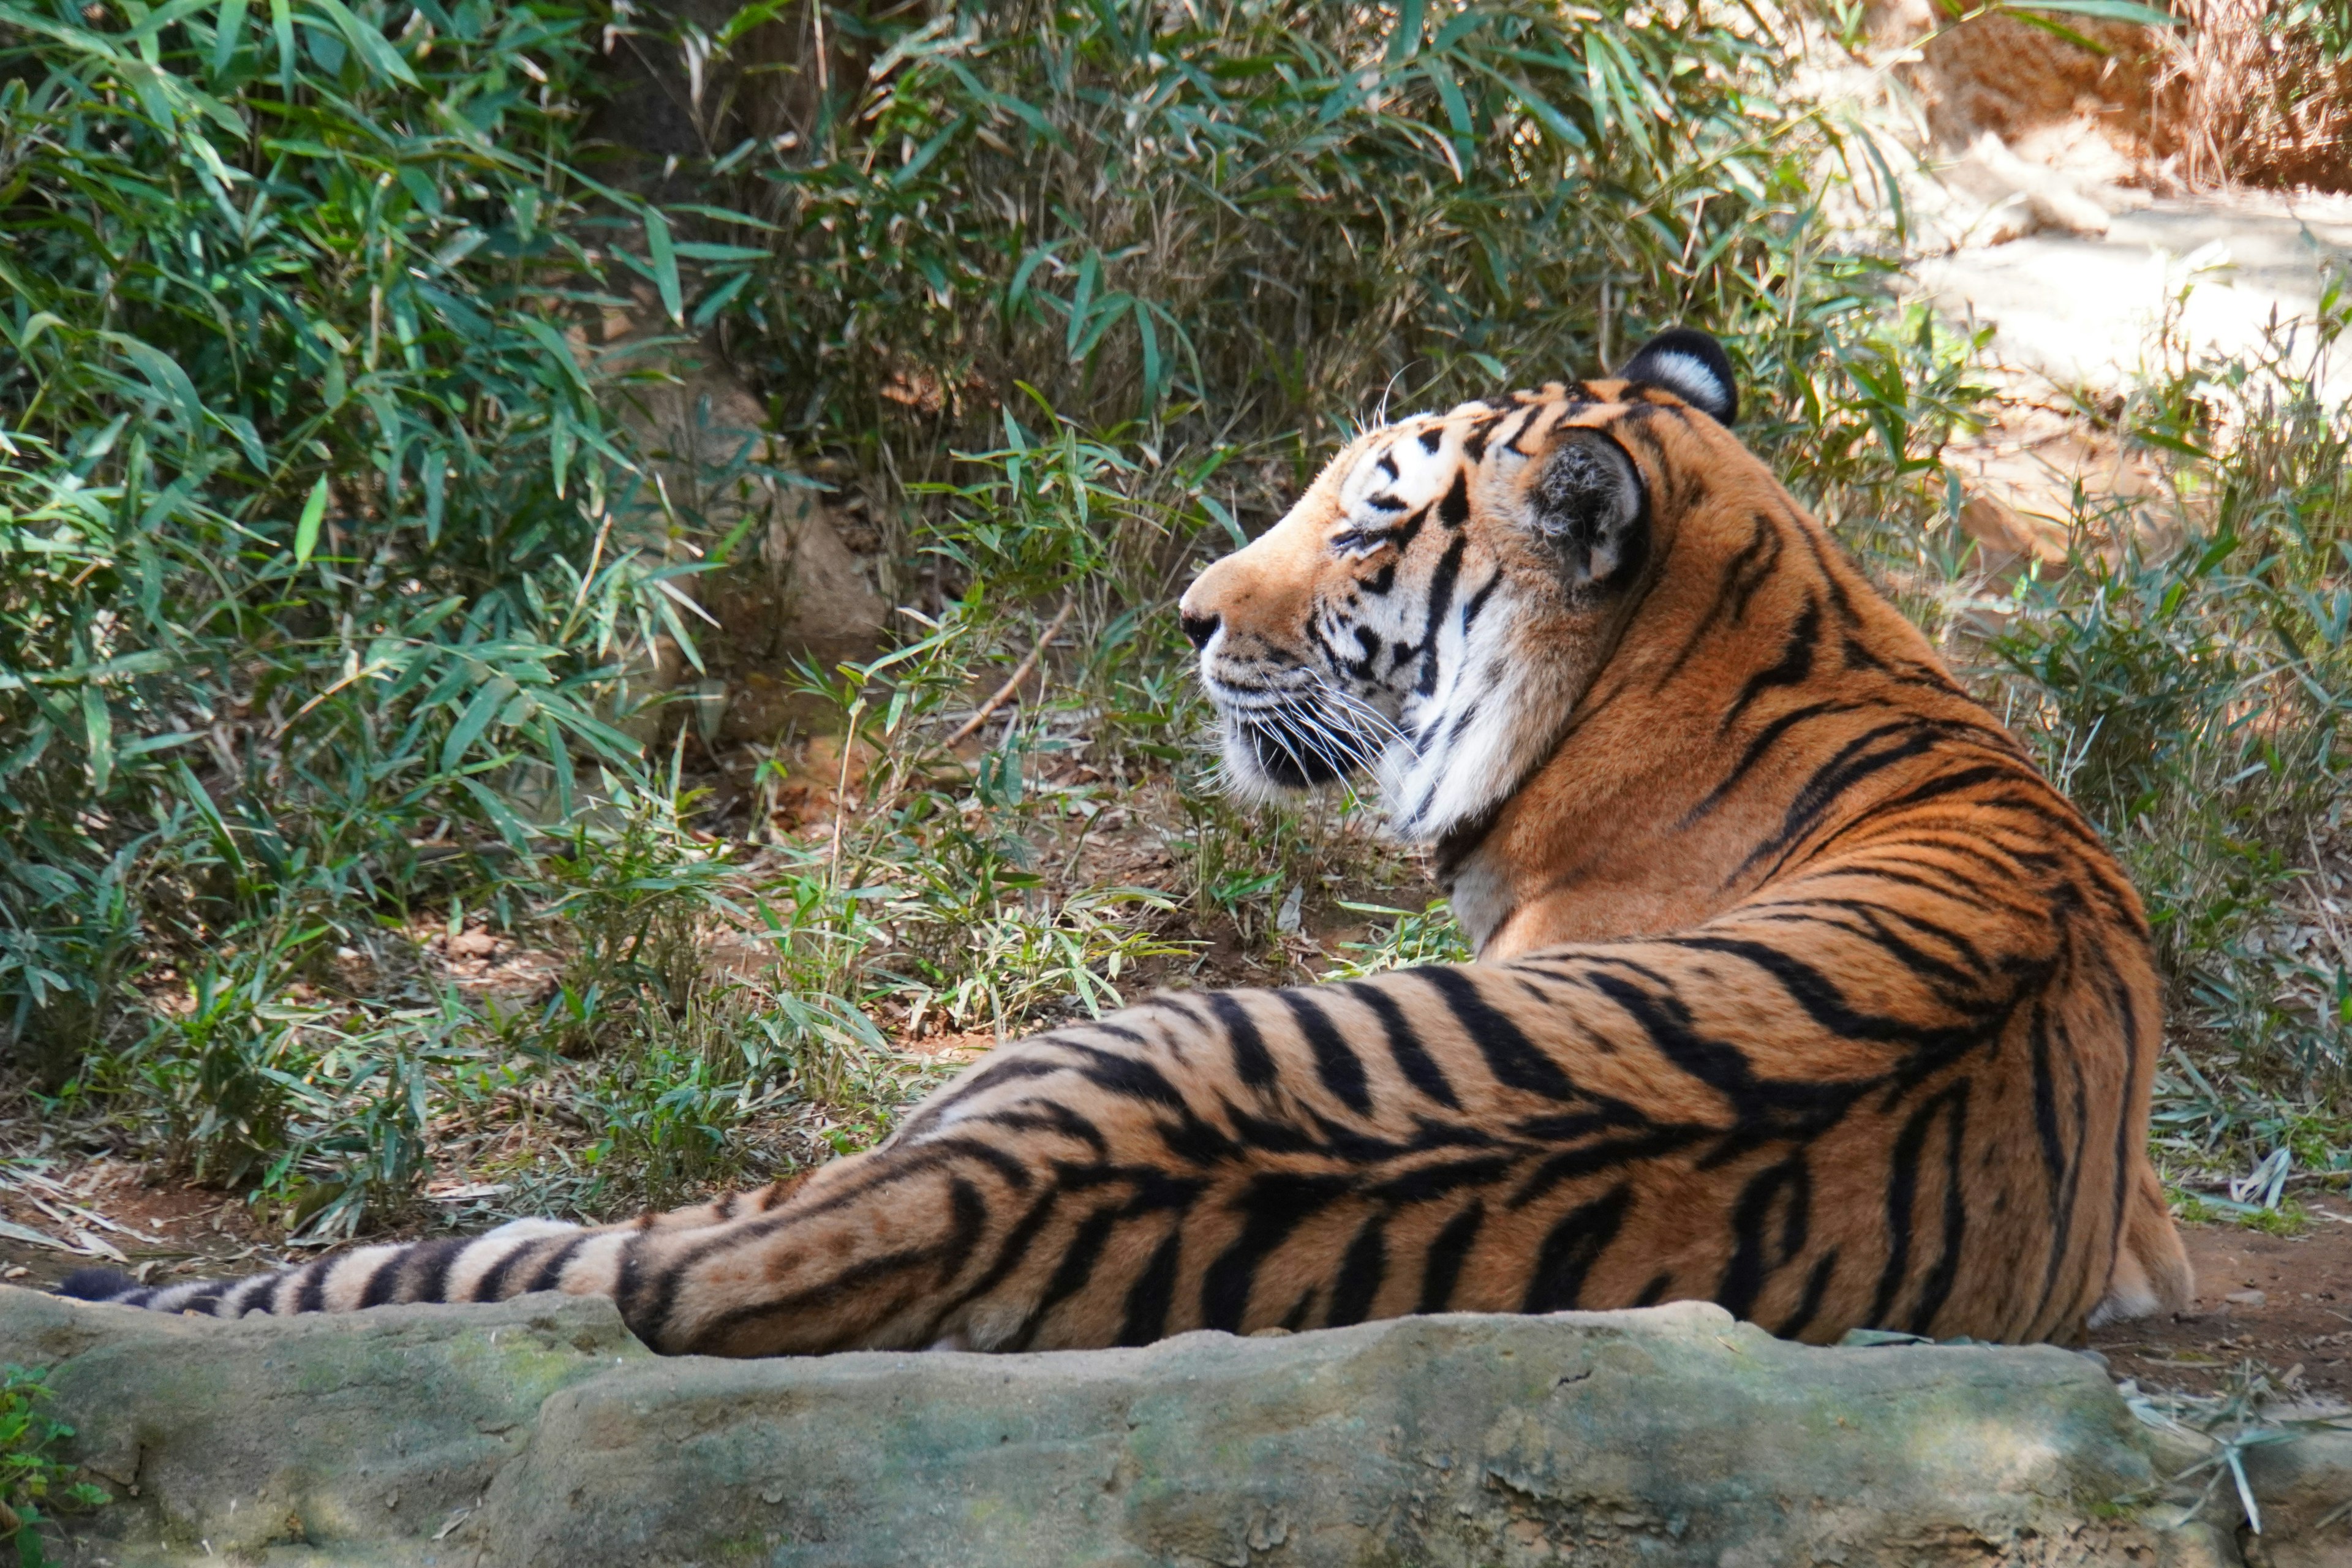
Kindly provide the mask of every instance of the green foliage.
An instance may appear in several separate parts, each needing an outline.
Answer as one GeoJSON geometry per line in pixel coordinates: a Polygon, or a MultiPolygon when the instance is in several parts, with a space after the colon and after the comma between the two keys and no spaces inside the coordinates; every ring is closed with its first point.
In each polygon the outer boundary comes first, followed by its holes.
{"type": "Polygon", "coordinates": [[[2011,714],[2055,776],[2117,846],[2147,907],[2175,991],[2174,1028],[2199,1048],[2172,1058],[2158,1085],[2158,1142],[2182,1160],[2241,1163],[2288,1149],[2297,1169],[2352,1170],[2342,1098],[2352,1086],[2352,954],[2332,937],[2342,860],[2323,849],[2340,831],[2349,780],[2342,740],[2352,705],[2352,409],[2322,391],[2326,353],[2352,315],[2352,300],[2331,289],[2316,332],[2277,336],[2263,353],[2226,362],[2175,357],[2172,371],[2127,398],[2118,422],[2127,437],[2171,456],[2192,531],[2169,546],[2143,516],[2087,516],[2080,547],[2063,574],[2020,585],[2011,626],[1993,648],[2012,677],[2011,714]]]}
{"type": "Polygon", "coordinates": [[[698,923],[709,916],[740,914],[722,890],[730,881],[722,853],[699,844],[681,821],[696,796],[680,788],[675,762],[666,787],[614,784],[610,809],[599,819],[575,822],[568,845],[547,855],[546,887],[553,895],[538,918],[563,931],[571,953],[544,1017],[548,1044],[559,1049],[585,1049],[616,1025],[625,1027],[639,1015],[686,1008],[701,973],[698,923]]]}
{"type": "Polygon", "coordinates": [[[2285,0],[2284,4],[2265,11],[2261,19],[2265,31],[2288,38],[2306,40],[2329,62],[2339,67],[2352,63],[2352,10],[2337,0],[2285,0]]]}
{"type": "Polygon", "coordinates": [[[1331,965],[1322,975],[1327,980],[1355,978],[1392,968],[1428,964],[1467,963],[1474,956],[1454,921],[1450,905],[1439,899],[1417,913],[1402,909],[1342,900],[1339,907],[1359,913],[1387,917],[1389,923],[1374,925],[1366,941],[1339,944],[1339,952],[1352,955],[1331,965]]]}
{"type": "Polygon", "coordinates": [[[682,569],[646,554],[634,522],[639,476],[610,411],[615,375],[565,336],[569,313],[610,297],[607,279],[660,272],[630,249],[659,219],[569,172],[586,39],[577,19],[505,5],[172,7],[109,26],[77,5],[0,4],[0,1017],[18,1031],[63,996],[103,1013],[139,951],[268,947],[282,962],[343,942],[431,881],[414,839],[529,858],[538,813],[559,822],[578,806],[575,755],[626,771],[636,747],[609,723],[623,658],[658,626],[684,637],[657,585],[682,569]]]}
{"type": "Polygon", "coordinates": [[[930,413],[932,428],[977,429],[1030,385],[1087,429],[1138,416],[1173,420],[1192,438],[1236,428],[1293,436],[1297,458],[1386,390],[1418,405],[1592,370],[1656,323],[1783,313],[1772,254],[1781,225],[1810,203],[1801,153],[1810,126],[1779,97],[1779,42],[1758,16],[1612,1],[1573,11],[1535,0],[1484,0],[1459,9],[1407,4],[1369,34],[1366,13],[1297,0],[1229,0],[1176,8],[1014,0],[866,25],[858,47],[877,57],[853,95],[835,86],[795,134],[719,160],[774,229],[765,286],[743,296],[794,424],[826,438],[908,444],[904,409],[930,413]]]}
{"type": "Polygon", "coordinates": [[[21,1568],[41,1568],[48,1562],[40,1531],[53,1510],[86,1510],[113,1500],[102,1488],[72,1479],[76,1468],[58,1457],[56,1447],[72,1434],[72,1429],[41,1410],[47,1394],[41,1370],[0,1364],[0,1549],[10,1552],[21,1568]]]}

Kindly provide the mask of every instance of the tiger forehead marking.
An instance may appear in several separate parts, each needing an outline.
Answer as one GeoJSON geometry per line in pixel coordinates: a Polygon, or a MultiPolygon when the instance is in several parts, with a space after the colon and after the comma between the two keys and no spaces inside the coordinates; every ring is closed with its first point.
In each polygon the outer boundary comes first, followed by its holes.
{"type": "Polygon", "coordinates": [[[359,1249],[246,1280],[151,1286],[81,1276],[69,1294],[224,1318],[563,1291],[607,1295],[656,1349],[738,1355],[914,1347],[1021,1351],[1141,1343],[1185,1331],[1324,1328],[1416,1312],[1621,1308],[1703,1299],[1786,1336],[1831,1342],[1856,1326],[2001,1341],[2064,1338],[2098,1321],[2186,1305],[2193,1285],[2146,1146],[2161,992],[2139,903],[2098,837],[1726,426],[1737,411],[1722,350],[1696,333],[1672,332],[1607,380],[1405,421],[1351,444],[1276,528],[1202,574],[1182,602],[1239,787],[1261,791],[1375,768],[1398,826],[1428,839],[1481,961],[1285,990],[1170,994],[997,1048],[913,1112],[885,1144],[767,1190],[595,1229],[524,1222],[482,1237],[359,1249]]]}

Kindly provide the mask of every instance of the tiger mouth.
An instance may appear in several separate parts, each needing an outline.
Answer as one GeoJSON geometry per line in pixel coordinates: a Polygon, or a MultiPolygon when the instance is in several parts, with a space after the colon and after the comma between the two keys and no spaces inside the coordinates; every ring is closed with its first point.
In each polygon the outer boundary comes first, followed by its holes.
{"type": "Polygon", "coordinates": [[[1313,704],[1289,702],[1247,707],[1220,702],[1228,762],[1247,764],[1237,771],[1252,773],[1267,784],[1285,790],[1302,791],[1347,780],[1370,767],[1380,752],[1375,737],[1344,715],[1313,704]]]}

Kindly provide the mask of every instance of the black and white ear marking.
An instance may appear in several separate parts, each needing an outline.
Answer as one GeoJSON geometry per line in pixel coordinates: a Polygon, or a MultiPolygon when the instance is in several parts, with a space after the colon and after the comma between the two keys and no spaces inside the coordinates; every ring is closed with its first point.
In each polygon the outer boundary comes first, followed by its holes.
{"type": "Polygon", "coordinates": [[[1570,582],[1579,587],[1605,583],[1639,563],[1646,548],[1646,492],[1635,464],[1614,440],[1598,430],[1571,428],[1561,431],[1527,493],[1530,520],[1540,537],[1559,554],[1570,582]]]}
{"type": "Polygon", "coordinates": [[[1720,343],[1709,334],[1691,328],[1672,328],[1654,336],[1618,373],[1622,379],[1667,390],[1727,427],[1737,419],[1738,403],[1733,368],[1720,343]]]}

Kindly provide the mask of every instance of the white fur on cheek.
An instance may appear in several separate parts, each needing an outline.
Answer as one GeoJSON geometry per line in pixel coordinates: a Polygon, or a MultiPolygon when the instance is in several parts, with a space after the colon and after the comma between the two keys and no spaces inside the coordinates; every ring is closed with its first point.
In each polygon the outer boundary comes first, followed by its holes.
{"type": "Polygon", "coordinates": [[[1381,761],[1382,795],[1396,832],[1410,840],[1431,841],[1500,804],[1536,765],[1551,739],[1552,726],[1541,721],[1549,684],[1526,666],[1516,647],[1520,610],[1505,584],[1495,584],[1466,635],[1461,626],[1467,606],[1488,584],[1468,582],[1438,629],[1438,679],[1431,694],[1406,698],[1400,724],[1413,744],[1392,746],[1381,761]]]}
{"type": "MultiPolygon", "coordinates": [[[[1462,447],[1472,423],[1411,420],[1368,443],[1337,486],[1339,521],[1381,550],[1380,535],[1419,515],[1412,542],[1392,563],[1392,591],[1350,593],[1318,609],[1308,638],[1332,651],[1328,669],[1298,665],[1253,678],[1288,688],[1291,700],[1312,702],[1364,740],[1389,736],[1373,764],[1391,827],[1406,840],[1430,841],[1500,804],[1540,762],[1554,732],[1559,694],[1520,648],[1524,613],[1475,523],[1463,520],[1458,501],[1449,522],[1444,500],[1474,469],[1462,447]]],[[[1244,801],[1267,801],[1291,793],[1265,773],[1238,698],[1226,699],[1211,678],[1211,695],[1220,700],[1226,790],[1244,801]]],[[[1220,631],[1202,652],[1203,675],[1214,668],[1226,634],[1220,631]]],[[[1499,463],[1526,460],[1496,453],[1499,463]]]]}

